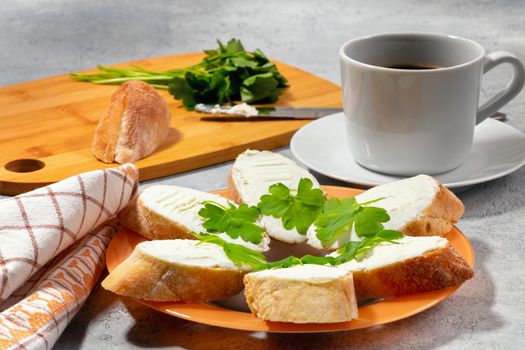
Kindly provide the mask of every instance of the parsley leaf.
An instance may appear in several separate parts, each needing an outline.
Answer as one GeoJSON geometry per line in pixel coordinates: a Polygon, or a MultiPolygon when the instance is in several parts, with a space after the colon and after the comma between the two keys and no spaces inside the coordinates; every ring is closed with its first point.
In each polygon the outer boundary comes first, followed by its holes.
{"type": "Polygon", "coordinates": [[[371,237],[383,229],[382,223],[389,221],[390,217],[385,209],[376,207],[363,207],[355,216],[354,220],[355,222],[355,228],[356,234],[360,237],[371,237]]]}
{"type": "Polygon", "coordinates": [[[241,52],[245,51],[245,50],[240,40],[236,39],[230,39],[225,46],[220,40],[217,40],[217,44],[219,45],[219,52],[222,53],[230,53],[241,52]]]}
{"type": "Polygon", "coordinates": [[[199,210],[198,215],[206,219],[202,226],[210,233],[220,233],[224,232],[234,239],[239,237],[245,241],[258,244],[262,241],[263,235],[263,229],[255,223],[260,214],[258,207],[251,207],[243,203],[237,207],[231,203],[226,207],[218,203],[207,201],[202,209],[199,210]]]}
{"type": "Polygon", "coordinates": [[[170,94],[174,96],[175,98],[183,101],[183,106],[187,109],[192,109],[197,103],[195,94],[195,90],[190,86],[185,77],[181,77],[177,76],[179,77],[174,77],[172,81],[169,85],[169,90],[170,94]]]}
{"type": "Polygon", "coordinates": [[[222,247],[227,257],[235,264],[240,267],[245,266],[258,267],[267,262],[265,256],[258,252],[241,245],[227,242],[218,236],[212,234],[202,233],[192,233],[198,239],[202,241],[197,244],[206,243],[210,243],[218,245],[222,247]]]}
{"type": "Polygon", "coordinates": [[[376,237],[380,238],[386,241],[391,241],[399,239],[403,237],[404,236],[401,232],[393,230],[382,230],[376,234],[376,237]]]}
{"type": "Polygon", "coordinates": [[[258,207],[263,215],[270,215],[276,218],[281,218],[284,228],[289,230],[296,228],[299,233],[304,235],[321,211],[326,200],[324,193],[319,189],[313,189],[313,182],[307,178],[302,178],[299,183],[298,187],[297,194],[293,195],[288,187],[281,183],[275,184],[269,187],[269,194],[263,195],[260,199],[258,207]]]}
{"type": "Polygon", "coordinates": [[[360,241],[350,241],[346,243],[336,251],[340,254],[336,257],[338,264],[350,261],[354,259],[361,260],[365,257],[369,250],[370,250],[379,244],[385,242],[393,244],[397,244],[396,240],[401,239],[404,235],[397,231],[391,230],[383,230],[376,233],[373,237],[368,237],[360,241]]]}
{"type": "Polygon", "coordinates": [[[268,72],[251,76],[243,81],[242,87],[240,88],[241,100],[247,103],[252,103],[256,101],[268,103],[272,103],[276,101],[281,91],[277,88],[279,84],[278,80],[274,78],[273,73],[268,72]]]}
{"type": "Polygon", "coordinates": [[[342,233],[353,224],[355,214],[361,209],[355,198],[347,198],[343,199],[331,198],[325,202],[322,214],[317,219],[315,222],[316,228],[316,237],[322,242],[332,242],[342,233]]]}
{"type": "Polygon", "coordinates": [[[370,238],[374,236],[384,228],[383,223],[388,222],[390,217],[385,209],[368,205],[381,199],[374,200],[366,203],[360,204],[353,198],[338,199],[333,198],[326,201],[322,212],[315,221],[317,238],[324,244],[330,244],[338,238],[343,233],[347,230],[354,228],[358,237],[370,238]]]}
{"type": "Polygon", "coordinates": [[[301,262],[304,264],[308,264],[327,265],[325,264],[335,265],[337,264],[337,260],[333,257],[329,256],[320,256],[306,255],[301,258],[301,262]]]}
{"type": "Polygon", "coordinates": [[[226,243],[223,245],[223,249],[226,255],[237,265],[248,265],[252,267],[257,267],[266,261],[265,256],[258,252],[242,245],[231,243],[226,243]]]}

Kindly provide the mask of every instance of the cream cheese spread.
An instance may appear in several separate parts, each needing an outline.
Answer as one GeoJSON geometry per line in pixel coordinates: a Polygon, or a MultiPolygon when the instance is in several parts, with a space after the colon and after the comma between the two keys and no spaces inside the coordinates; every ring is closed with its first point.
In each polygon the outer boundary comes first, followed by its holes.
{"type": "MultiPolygon", "coordinates": [[[[399,244],[385,243],[381,243],[370,250],[365,258],[360,261],[354,260],[348,262],[337,266],[351,272],[362,270],[368,270],[378,268],[419,256],[443,248],[448,244],[448,240],[439,236],[432,236],[418,237],[407,236],[397,241],[399,244]]],[[[331,253],[332,257],[338,253],[331,253]]]]}
{"type": "Polygon", "coordinates": [[[251,276],[259,278],[269,278],[292,281],[303,281],[311,283],[322,283],[338,279],[347,275],[348,275],[348,271],[337,267],[311,264],[306,264],[304,265],[297,265],[287,268],[262,270],[257,272],[250,273],[251,276]]]}
{"type": "MultiPolygon", "coordinates": [[[[209,243],[196,244],[200,242],[196,240],[177,239],[175,240],[158,240],[141,242],[137,247],[145,254],[167,262],[192,266],[215,268],[234,269],[239,269],[226,255],[221,247],[217,245],[209,243]]],[[[250,268],[246,266],[245,270],[250,268]]]]}
{"type": "MultiPolygon", "coordinates": [[[[140,195],[140,199],[144,207],[170,220],[175,222],[191,231],[198,233],[207,232],[203,225],[204,219],[197,214],[203,206],[202,202],[207,201],[213,201],[219,204],[226,206],[230,203],[235,204],[223,197],[218,195],[178,186],[157,185],[146,188],[140,195]]],[[[258,251],[268,251],[269,239],[266,235],[261,242],[257,245],[243,240],[239,237],[234,239],[229,236],[225,233],[216,234],[226,241],[242,245],[258,251]]]]}
{"type": "Polygon", "coordinates": [[[215,105],[210,111],[210,113],[215,114],[241,115],[247,117],[256,116],[258,115],[258,111],[255,107],[245,103],[241,103],[230,107],[222,107],[219,105],[215,105]]]}

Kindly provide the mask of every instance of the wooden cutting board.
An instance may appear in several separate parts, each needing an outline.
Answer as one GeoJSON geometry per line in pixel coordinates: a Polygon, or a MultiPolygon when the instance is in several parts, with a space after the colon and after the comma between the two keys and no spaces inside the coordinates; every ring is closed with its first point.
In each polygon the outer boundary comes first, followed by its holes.
{"type": "MultiPolygon", "coordinates": [[[[66,74],[58,76],[0,88],[0,194],[13,195],[28,191],[63,179],[81,172],[115,166],[119,164],[105,164],[95,159],[90,149],[93,134],[101,114],[108,104],[116,86],[106,86],[74,81],[66,74]]],[[[164,144],[150,156],[135,163],[140,168],[140,180],[152,179],[231,160],[247,148],[258,149],[270,149],[289,144],[292,134],[309,121],[296,120],[286,121],[214,122],[200,121],[200,114],[184,110],[179,101],[174,100],[167,91],[160,91],[168,102],[172,115],[171,126],[168,138],[164,144]]],[[[276,62],[283,75],[288,79],[290,87],[284,90],[277,105],[312,107],[341,107],[341,92],[337,85],[289,65],[276,62]]],[[[203,54],[185,54],[141,60],[132,63],[154,70],[165,70],[176,67],[186,67],[202,60],[203,54]]],[[[127,63],[116,66],[125,67],[127,63]]]]}

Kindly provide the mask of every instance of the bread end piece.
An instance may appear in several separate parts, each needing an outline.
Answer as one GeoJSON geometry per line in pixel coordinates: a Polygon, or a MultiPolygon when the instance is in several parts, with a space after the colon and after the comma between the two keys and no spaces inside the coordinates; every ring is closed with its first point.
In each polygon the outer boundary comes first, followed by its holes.
{"type": "Polygon", "coordinates": [[[267,321],[301,323],[328,323],[347,322],[357,317],[357,305],[351,273],[346,274],[343,278],[335,279],[320,283],[314,283],[307,281],[292,281],[280,279],[258,277],[253,273],[244,275],[244,292],[248,306],[254,315],[267,321]]]}
{"type": "Polygon", "coordinates": [[[425,209],[414,221],[410,222],[401,229],[401,233],[411,236],[433,236],[437,235],[442,236],[448,233],[452,228],[453,224],[457,223],[463,214],[465,209],[463,204],[457,196],[436,179],[435,181],[439,183],[439,188],[430,206],[425,209]]]}
{"type": "Polygon", "coordinates": [[[116,162],[121,164],[134,162],[151,154],[166,140],[169,131],[171,116],[165,99],[150,85],[141,81],[130,80],[119,87],[112,96],[109,105],[102,115],[96,129],[92,145],[92,151],[96,158],[106,163],[116,162]]]}
{"type": "Polygon", "coordinates": [[[382,267],[368,270],[352,271],[355,289],[358,300],[376,298],[393,297],[438,290],[458,285],[474,276],[473,270],[465,260],[452,245],[448,244],[445,247],[416,257],[382,267]]]}
{"type": "Polygon", "coordinates": [[[144,253],[137,246],[130,256],[113,270],[102,283],[102,287],[119,295],[160,302],[167,301],[176,301],[195,302],[217,300],[223,299],[237,294],[242,290],[244,274],[241,270],[200,267],[166,262],[144,253]]]}

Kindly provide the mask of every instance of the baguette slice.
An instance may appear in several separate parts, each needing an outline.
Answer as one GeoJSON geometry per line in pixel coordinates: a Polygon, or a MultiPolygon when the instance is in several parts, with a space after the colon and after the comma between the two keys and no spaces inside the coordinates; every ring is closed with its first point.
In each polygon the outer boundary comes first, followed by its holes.
{"type": "Polygon", "coordinates": [[[383,243],[373,248],[363,260],[359,261],[355,260],[339,265],[340,269],[345,269],[353,274],[355,290],[358,300],[373,298],[393,297],[442,289],[460,284],[474,276],[473,270],[464,259],[446,239],[438,236],[420,237],[405,236],[397,244],[383,243]]]}
{"type": "Polygon", "coordinates": [[[112,96],[109,106],[102,115],[96,129],[92,145],[92,151],[96,158],[106,163],[116,162],[121,164],[136,161],[149,155],[165,141],[168,135],[171,117],[166,100],[150,85],[141,81],[132,80],[120,86],[112,96]]]}
{"type": "Polygon", "coordinates": [[[244,276],[245,296],[248,304],[253,314],[258,317],[268,321],[302,323],[329,323],[349,321],[357,317],[357,306],[352,279],[352,274],[335,266],[308,265],[299,265],[288,268],[261,271],[249,273],[244,276]]]}
{"type": "Polygon", "coordinates": [[[240,269],[227,257],[220,246],[207,243],[196,245],[199,241],[193,240],[157,240],[143,242],[137,245],[131,255],[111,272],[101,284],[104,288],[120,295],[138,298],[151,301],[179,301],[192,302],[218,300],[232,296],[240,292],[243,286],[243,276],[249,269],[240,269]]]}
{"type": "MultiPolygon", "coordinates": [[[[279,154],[268,151],[247,150],[239,155],[231,168],[228,181],[228,185],[231,195],[237,202],[255,206],[259,203],[260,197],[267,194],[270,186],[277,183],[282,183],[289,188],[293,192],[297,191],[299,182],[301,178],[309,178],[313,183],[315,188],[319,188],[319,184],[315,178],[306,170],[300,167],[293,161],[279,154]]],[[[271,216],[263,215],[260,220],[261,223],[270,237],[288,243],[300,243],[306,241],[306,235],[302,235],[295,229],[288,230],[284,228],[280,218],[275,218],[271,216]]]]}
{"type": "MultiPolygon", "coordinates": [[[[432,235],[441,236],[447,233],[452,229],[452,225],[457,222],[464,212],[464,207],[462,203],[455,195],[436,179],[426,174],[413,177],[371,188],[355,197],[358,203],[362,203],[382,198],[371,205],[385,209],[390,216],[390,220],[384,224],[385,229],[396,230],[411,236],[428,236],[432,235]]],[[[359,240],[354,231],[350,230],[343,234],[334,242],[324,245],[316,238],[316,226],[312,225],[307,232],[308,244],[316,248],[334,250],[338,248],[349,240],[359,240]]]]}
{"type": "MultiPolygon", "coordinates": [[[[121,225],[140,234],[146,238],[155,240],[174,239],[193,239],[192,231],[197,233],[206,232],[203,226],[204,220],[198,214],[203,201],[212,201],[226,206],[230,203],[234,203],[221,196],[214,194],[177,186],[156,185],[147,188],[138,196],[137,200],[119,213],[118,217],[121,225]]],[[[258,245],[245,241],[239,237],[234,239],[224,233],[216,234],[226,241],[242,245],[258,251],[265,251],[269,249],[269,238],[265,235],[258,245]]]]}

